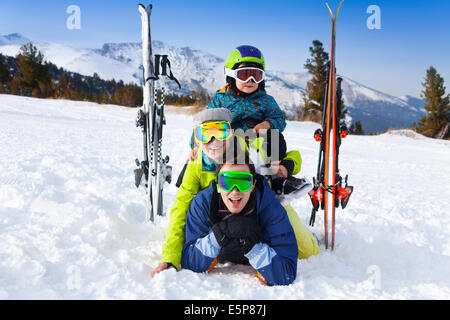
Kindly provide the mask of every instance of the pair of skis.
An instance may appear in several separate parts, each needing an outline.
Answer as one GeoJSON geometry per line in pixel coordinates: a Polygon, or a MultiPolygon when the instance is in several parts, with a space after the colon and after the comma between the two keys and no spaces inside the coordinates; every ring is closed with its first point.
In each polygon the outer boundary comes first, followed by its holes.
{"type": "Polygon", "coordinates": [[[345,124],[341,125],[339,120],[341,109],[341,78],[336,79],[335,54],[335,47],[336,23],[338,14],[343,0],[339,4],[334,15],[328,4],[327,5],[331,19],[331,48],[330,61],[328,71],[328,81],[326,89],[325,100],[322,121],[322,128],[317,130],[314,134],[314,139],[320,143],[319,156],[317,174],[313,179],[313,189],[308,193],[311,199],[313,207],[309,224],[313,227],[316,213],[319,207],[324,210],[324,226],[325,230],[324,239],[326,249],[331,248],[333,251],[335,244],[335,209],[340,205],[344,210],[353,191],[353,187],[347,184],[347,175],[344,182],[340,176],[338,164],[341,139],[346,137],[348,133],[345,124]]]}
{"type": "Polygon", "coordinates": [[[159,76],[166,76],[170,79],[175,81],[181,87],[178,81],[174,77],[170,68],[170,63],[166,55],[155,55],[153,60],[151,37],[150,20],[152,5],[146,6],[139,4],[139,11],[141,16],[142,28],[143,79],[144,80],[143,95],[143,107],[139,109],[136,121],[136,126],[141,128],[143,133],[144,157],[143,161],[136,160],[137,169],[135,169],[135,183],[138,188],[143,181],[146,189],[146,220],[154,221],[155,214],[163,216],[163,188],[164,182],[171,183],[171,178],[172,168],[166,164],[169,162],[169,157],[162,158],[162,139],[163,125],[165,124],[164,107],[164,87],[158,90],[155,82],[159,80],[159,76]],[[158,95],[160,98],[160,104],[158,104],[158,95]],[[161,92],[160,97],[157,92],[161,92]]]}

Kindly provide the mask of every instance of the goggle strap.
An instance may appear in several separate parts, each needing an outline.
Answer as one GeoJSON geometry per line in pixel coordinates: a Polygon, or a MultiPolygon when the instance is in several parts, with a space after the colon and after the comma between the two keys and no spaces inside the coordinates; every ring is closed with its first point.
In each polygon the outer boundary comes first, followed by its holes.
{"type": "MultiPolygon", "coordinates": [[[[239,70],[239,68],[235,70],[224,67],[224,71],[225,75],[233,78],[241,82],[242,83],[248,83],[252,78],[254,82],[259,84],[259,83],[263,81],[265,77],[265,72],[262,70],[261,69],[252,67],[247,67],[250,69],[254,69],[261,70],[263,74],[261,81],[257,82],[255,78],[252,76],[247,79],[247,81],[243,81],[237,78],[237,70],[239,70]]],[[[242,68],[240,69],[244,69],[246,68],[242,68]]]]}
{"type": "Polygon", "coordinates": [[[235,70],[224,67],[224,72],[226,76],[229,76],[235,78],[236,75],[235,70]]]}

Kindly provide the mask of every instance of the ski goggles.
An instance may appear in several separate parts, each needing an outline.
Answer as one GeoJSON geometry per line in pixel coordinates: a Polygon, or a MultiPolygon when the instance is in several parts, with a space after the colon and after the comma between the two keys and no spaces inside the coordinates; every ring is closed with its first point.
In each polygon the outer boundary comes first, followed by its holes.
{"type": "Polygon", "coordinates": [[[223,191],[231,192],[235,186],[240,192],[245,192],[250,190],[254,185],[253,175],[249,172],[231,171],[225,171],[218,174],[217,180],[217,184],[223,191]]]}
{"type": "Polygon", "coordinates": [[[213,137],[218,140],[222,141],[227,139],[231,137],[232,131],[230,122],[224,121],[219,121],[215,122],[208,122],[198,125],[194,127],[194,138],[197,143],[204,144],[209,143],[213,137]]]}
{"type": "Polygon", "coordinates": [[[227,68],[225,68],[225,75],[233,78],[237,80],[242,83],[248,83],[252,78],[254,82],[258,84],[263,81],[265,76],[265,72],[262,70],[258,68],[252,67],[242,67],[244,68],[239,68],[235,70],[227,68]]]}

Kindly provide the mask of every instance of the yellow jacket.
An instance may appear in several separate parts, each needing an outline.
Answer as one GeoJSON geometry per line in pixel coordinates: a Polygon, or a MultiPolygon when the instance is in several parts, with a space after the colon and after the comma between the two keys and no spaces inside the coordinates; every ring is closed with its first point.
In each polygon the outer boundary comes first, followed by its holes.
{"type": "MultiPolygon", "coordinates": [[[[182,251],[185,239],[185,231],[186,217],[190,203],[196,194],[202,190],[206,189],[216,177],[216,171],[206,171],[202,166],[202,152],[198,152],[195,161],[189,161],[180,186],[170,212],[170,221],[166,233],[166,239],[162,249],[162,261],[169,263],[178,268],[180,264],[182,251]]],[[[300,172],[302,160],[299,151],[289,151],[284,159],[294,161],[294,169],[293,174],[300,172]]],[[[249,148],[257,147],[258,143],[252,146],[252,142],[249,148]]]]}

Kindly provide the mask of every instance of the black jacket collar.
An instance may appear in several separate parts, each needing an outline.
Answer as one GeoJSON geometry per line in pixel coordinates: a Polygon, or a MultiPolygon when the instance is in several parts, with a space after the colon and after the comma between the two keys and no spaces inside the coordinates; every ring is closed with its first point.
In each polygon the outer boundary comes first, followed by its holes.
{"type": "MultiPolygon", "coordinates": [[[[210,202],[209,218],[209,222],[214,225],[224,219],[223,217],[219,215],[219,210],[222,206],[226,208],[222,201],[221,195],[217,192],[217,184],[213,180],[212,185],[213,190],[210,202]]],[[[256,220],[257,216],[256,194],[255,189],[251,194],[248,202],[244,208],[239,214],[254,217],[256,220]]]]}

